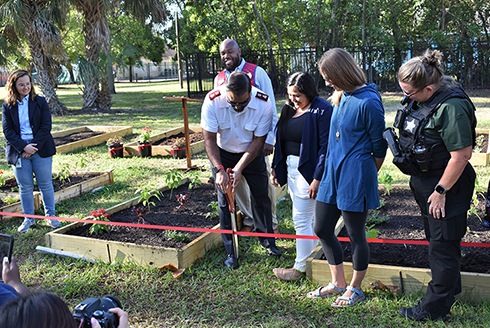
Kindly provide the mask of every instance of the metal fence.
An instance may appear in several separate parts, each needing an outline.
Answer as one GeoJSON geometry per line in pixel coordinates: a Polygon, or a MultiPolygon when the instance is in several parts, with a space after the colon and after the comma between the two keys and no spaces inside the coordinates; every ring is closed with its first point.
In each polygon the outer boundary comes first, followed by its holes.
{"type": "MultiPolygon", "coordinates": [[[[351,53],[361,68],[365,71],[368,82],[376,84],[380,91],[400,90],[395,76],[400,66],[412,57],[422,55],[428,48],[441,50],[444,54],[445,74],[452,76],[466,88],[490,88],[490,48],[488,44],[476,43],[472,45],[448,45],[441,47],[422,45],[412,45],[404,49],[389,47],[370,46],[359,48],[350,47],[344,48],[351,53]]],[[[271,79],[275,93],[286,93],[285,83],[288,76],[294,72],[303,71],[309,72],[315,79],[319,90],[325,89],[325,84],[318,71],[316,64],[321,55],[326,49],[306,48],[264,51],[242,51],[242,57],[249,62],[259,65],[267,71],[271,79]]],[[[218,53],[202,53],[189,53],[185,55],[188,92],[188,97],[198,97],[203,98],[213,87],[213,78],[224,68],[218,53]]]]}

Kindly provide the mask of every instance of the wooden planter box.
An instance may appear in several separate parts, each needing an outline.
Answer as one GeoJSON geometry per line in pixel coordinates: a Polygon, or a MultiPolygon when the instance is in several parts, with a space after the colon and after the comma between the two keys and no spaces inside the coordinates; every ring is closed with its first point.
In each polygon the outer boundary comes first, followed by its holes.
{"type": "MultiPolygon", "coordinates": [[[[366,290],[370,288],[370,283],[376,280],[380,281],[386,285],[394,285],[401,288],[403,284],[405,292],[412,292],[425,291],[427,285],[431,279],[431,273],[429,269],[384,265],[370,263],[363,283],[363,288],[366,290]]],[[[462,286],[462,291],[461,296],[470,294],[474,298],[490,298],[490,274],[465,272],[461,272],[462,286]]],[[[322,260],[323,252],[321,246],[318,246],[307,261],[306,275],[312,282],[321,286],[327,285],[332,278],[327,260],[322,260]]],[[[344,262],[344,268],[346,279],[349,283],[353,274],[353,267],[351,262],[344,262]]],[[[342,220],[340,219],[335,231],[337,236],[343,226],[342,220]]],[[[409,187],[406,185],[392,185],[391,188],[400,187],[409,187]]],[[[385,188],[381,184],[379,188],[385,188]]]]}
{"type": "MultiPolygon", "coordinates": [[[[150,136],[153,144],[165,138],[171,137],[176,135],[180,133],[184,133],[184,128],[183,126],[162,133],[150,136]]],[[[171,146],[163,145],[152,145],[152,156],[171,156],[171,146]]],[[[191,154],[196,154],[205,150],[204,140],[198,141],[200,142],[191,143],[190,147],[191,149],[191,154]]],[[[134,156],[138,156],[138,146],[136,142],[132,142],[124,146],[125,150],[129,155],[134,156]]],[[[191,134],[197,132],[202,132],[202,128],[198,126],[189,126],[189,133],[191,134]]]]}
{"type": "Polygon", "coordinates": [[[56,132],[52,132],[53,138],[68,136],[68,135],[76,133],[89,131],[96,132],[104,132],[104,134],[99,135],[86,139],[58,146],[56,149],[57,153],[65,153],[79,149],[83,147],[87,147],[101,144],[106,142],[110,138],[114,137],[116,135],[123,137],[124,136],[132,134],[132,126],[83,126],[81,127],[73,128],[56,132]]]}
{"type": "MultiPolygon", "coordinates": [[[[80,196],[102,186],[111,184],[114,182],[112,170],[102,172],[70,172],[76,174],[102,173],[100,175],[89,179],[61,190],[55,192],[55,204],[59,204],[62,200],[71,199],[80,196]]],[[[14,213],[22,213],[22,208],[20,200],[19,202],[0,208],[0,211],[14,213]]],[[[40,192],[36,191],[34,193],[34,208],[36,209],[40,208],[42,204],[42,200],[40,192]]],[[[2,221],[8,221],[16,217],[10,216],[3,216],[2,221]]],[[[8,195],[18,197],[19,193],[8,193],[8,195]]]]}
{"type": "MultiPolygon", "coordinates": [[[[486,153],[479,153],[473,152],[471,157],[470,162],[473,166],[486,166],[490,164],[490,144],[488,145],[486,153]]],[[[488,130],[476,129],[476,135],[483,134],[487,134],[485,135],[490,136],[490,130],[488,130]]],[[[490,143],[490,138],[488,140],[490,143]]]]}
{"type": "MultiPolygon", "coordinates": [[[[46,242],[46,246],[56,250],[65,251],[83,256],[90,259],[106,261],[107,262],[117,261],[132,262],[139,264],[160,267],[169,263],[178,268],[185,268],[190,267],[195,260],[204,256],[207,251],[217,246],[222,242],[220,233],[204,233],[181,249],[175,248],[161,247],[142,245],[83,237],[67,235],[65,233],[74,228],[81,226],[83,223],[73,223],[64,227],[55,230],[45,235],[46,242]]],[[[107,214],[112,214],[121,210],[137,205],[139,196],[115,206],[107,210],[107,214]]],[[[163,192],[169,189],[166,185],[165,187],[158,189],[163,192]]],[[[182,183],[190,182],[188,178],[185,178],[182,183]]],[[[213,228],[218,229],[219,225],[213,228]]]]}

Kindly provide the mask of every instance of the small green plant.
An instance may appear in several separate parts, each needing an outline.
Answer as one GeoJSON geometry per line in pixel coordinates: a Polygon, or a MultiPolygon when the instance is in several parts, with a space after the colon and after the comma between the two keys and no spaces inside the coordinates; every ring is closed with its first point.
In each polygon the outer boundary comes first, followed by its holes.
{"type": "Polygon", "coordinates": [[[11,191],[14,192],[19,192],[19,188],[17,182],[15,181],[11,183],[10,182],[11,191]]]}
{"type": "Polygon", "coordinates": [[[164,182],[169,187],[171,191],[170,194],[170,198],[172,197],[173,189],[177,188],[181,183],[183,177],[181,172],[177,170],[170,170],[163,176],[164,182]]]}
{"type": "Polygon", "coordinates": [[[70,172],[68,163],[63,163],[60,170],[54,174],[54,178],[60,180],[63,184],[65,180],[66,180],[70,181],[69,176],[70,172]]]}
{"type": "Polygon", "coordinates": [[[189,185],[189,189],[195,189],[199,188],[199,187],[202,183],[200,179],[200,178],[199,174],[195,173],[191,174],[190,174],[189,178],[190,180],[189,185]]]}
{"type": "MultiPolygon", "coordinates": [[[[85,156],[80,156],[78,160],[74,163],[76,169],[82,171],[87,165],[89,161],[88,160],[85,156]]],[[[82,179],[83,177],[83,172],[82,174],[82,179]]]]}
{"type": "Polygon", "coordinates": [[[160,201],[160,197],[161,193],[158,189],[157,190],[153,184],[148,184],[150,185],[145,185],[145,186],[136,190],[135,194],[140,194],[139,199],[138,197],[138,202],[142,202],[143,206],[147,206],[148,207],[148,211],[150,211],[150,204],[154,206],[155,206],[155,203],[150,201],[150,198],[154,196],[155,197],[160,201]]]}
{"type": "Polygon", "coordinates": [[[114,137],[110,138],[106,141],[106,145],[110,146],[115,145],[121,143],[123,143],[123,138],[121,136],[115,135],[114,137]]]}
{"type": "Polygon", "coordinates": [[[380,216],[380,211],[376,209],[377,210],[373,210],[366,220],[366,224],[371,224],[376,225],[387,221],[391,218],[388,215],[384,216],[380,216]]]}
{"type": "MultiPolygon", "coordinates": [[[[89,216],[88,219],[92,220],[101,221],[109,221],[109,216],[104,209],[99,209],[96,211],[92,211],[89,216]]],[[[90,234],[97,234],[101,232],[109,232],[108,226],[106,225],[93,223],[90,228],[89,230],[90,234]]],[[[84,223],[84,226],[90,224],[92,223],[84,223]]]]}
{"type": "Polygon", "coordinates": [[[219,216],[219,208],[218,201],[211,201],[207,206],[212,208],[212,211],[206,214],[206,218],[214,219],[215,218],[219,216]]]}
{"type": "Polygon", "coordinates": [[[366,229],[366,238],[369,239],[375,239],[381,234],[378,230],[374,229],[373,230],[374,224],[370,226],[367,226],[366,229]]]}
{"type": "Polygon", "coordinates": [[[179,203],[179,206],[175,207],[173,211],[175,212],[184,207],[185,206],[190,206],[189,202],[189,198],[188,194],[179,194],[181,195],[176,195],[176,197],[179,203]]]}
{"type": "Polygon", "coordinates": [[[190,238],[189,234],[173,230],[165,230],[164,233],[166,239],[176,242],[186,242],[190,240],[190,238]]]}
{"type": "Polygon", "coordinates": [[[2,200],[5,204],[9,205],[15,203],[19,201],[19,197],[10,196],[6,196],[2,198],[2,200]]]}
{"type": "Polygon", "coordinates": [[[0,186],[3,186],[5,183],[5,179],[3,175],[3,171],[0,171],[0,186]]]}
{"type": "Polygon", "coordinates": [[[142,131],[138,139],[141,144],[147,144],[151,143],[151,134],[150,134],[152,130],[147,126],[141,129],[142,131]]]}
{"type": "Polygon", "coordinates": [[[378,181],[380,184],[384,184],[386,191],[386,192],[389,196],[390,194],[391,185],[393,184],[393,178],[390,173],[386,170],[382,170],[380,175],[378,177],[378,181]]]}

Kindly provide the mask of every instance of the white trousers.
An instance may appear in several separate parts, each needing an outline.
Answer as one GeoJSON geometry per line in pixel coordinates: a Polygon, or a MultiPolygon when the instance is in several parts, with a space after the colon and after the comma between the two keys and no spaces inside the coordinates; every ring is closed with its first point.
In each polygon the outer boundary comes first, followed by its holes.
{"type": "MultiPolygon", "coordinates": [[[[251,198],[250,189],[246,179],[243,175],[240,181],[235,190],[235,199],[237,204],[241,211],[244,216],[243,223],[247,226],[253,226],[253,217],[251,205],[251,198]]],[[[271,165],[270,167],[268,156],[265,156],[265,160],[269,179],[268,188],[268,195],[270,199],[271,203],[273,229],[276,229],[278,226],[278,221],[276,215],[276,197],[275,188],[270,181],[270,177],[271,165]]]]}
{"type": "MultiPolygon", "coordinates": [[[[293,206],[292,216],[295,230],[297,235],[301,235],[314,236],[315,212],[315,199],[309,198],[308,193],[309,184],[304,178],[298,170],[299,156],[289,155],[286,160],[288,175],[288,187],[289,193],[292,198],[293,206]]],[[[318,244],[318,240],[308,239],[296,239],[296,258],[294,268],[302,272],[306,272],[306,261],[318,244]]]]}

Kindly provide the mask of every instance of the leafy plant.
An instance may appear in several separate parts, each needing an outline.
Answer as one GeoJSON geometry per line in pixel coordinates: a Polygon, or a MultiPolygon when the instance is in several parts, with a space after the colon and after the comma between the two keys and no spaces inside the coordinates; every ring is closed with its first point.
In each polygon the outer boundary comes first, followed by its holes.
{"type": "Polygon", "coordinates": [[[170,198],[172,197],[173,189],[177,188],[181,183],[183,177],[181,172],[177,170],[169,170],[163,177],[164,183],[169,187],[171,191],[170,194],[170,198]]]}
{"type": "Polygon", "coordinates": [[[373,230],[374,224],[370,226],[367,226],[366,229],[366,238],[369,239],[375,239],[381,234],[378,230],[374,229],[373,230]]]}
{"type": "Polygon", "coordinates": [[[206,218],[210,218],[212,219],[219,216],[219,208],[218,201],[211,201],[207,206],[212,208],[212,211],[206,214],[206,218]]]}
{"type": "Polygon", "coordinates": [[[0,171],[0,186],[3,186],[5,183],[5,179],[3,175],[3,171],[0,171]]]}
{"type": "Polygon", "coordinates": [[[141,144],[147,144],[151,142],[151,134],[150,134],[152,130],[147,126],[141,129],[142,131],[138,139],[141,144]]]}
{"type": "Polygon", "coordinates": [[[180,195],[176,195],[176,197],[179,203],[179,206],[175,207],[173,211],[175,212],[181,208],[185,206],[190,206],[189,202],[189,198],[188,194],[178,194],[180,195]]]}
{"type": "Polygon", "coordinates": [[[155,197],[160,201],[160,197],[161,193],[158,189],[157,190],[153,184],[149,184],[142,187],[137,190],[136,190],[135,194],[140,194],[140,197],[138,198],[138,202],[142,202],[143,206],[147,206],[148,207],[148,211],[150,211],[150,204],[154,206],[155,206],[155,203],[150,201],[150,198],[154,196],[155,197]]]}
{"type": "Polygon", "coordinates": [[[195,189],[199,188],[199,187],[202,183],[200,179],[200,178],[199,174],[195,173],[194,173],[189,176],[190,181],[189,184],[189,189],[195,189]]]}
{"type": "Polygon", "coordinates": [[[66,180],[70,181],[69,176],[70,172],[68,163],[63,163],[60,170],[54,174],[54,178],[59,180],[63,183],[66,180]]]}
{"type": "Polygon", "coordinates": [[[114,137],[110,138],[106,141],[106,145],[111,146],[111,145],[115,145],[121,143],[123,143],[123,138],[121,136],[115,135],[114,137]]]}
{"type": "Polygon", "coordinates": [[[381,216],[379,215],[380,211],[378,210],[373,210],[366,220],[366,224],[371,224],[376,225],[387,221],[390,219],[389,215],[383,216],[381,216]]]}
{"type": "Polygon", "coordinates": [[[11,196],[6,196],[2,198],[2,200],[5,204],[9,205],[15,203],[19,201],[19,197],[11,196]]]}
{"type": "Polygon", "coordinates": [[[473,152],[477,153],[481,153],[483,149],[482,146],[483,143],[485,139],[485,135],[484,134],[480,134],[482,135],[477,136],[475,142],[476,140],[476,145],[473,150],[473,152]]]}
{"type": "MultiPolygon", "coordinates": [[[[82,171],[87,165],[89,161],[88,160],[85,156],[80,156],[78,159],[74,164],[76,169],[82,171]]],[[[82,177],[83,179],[83,175],[82,173],[82,177]]]]}
{"type": "Polygon", "coordinates": [[[149,224],[144,220],[143,215],[147,213],[148,213],[149,209],[147,207],[143,206],[135,207],[134,205],[131,210],[132,212],[138,216],[138,223],[142,222],[142,224],[149,224]]]}
{"type": "MultiPolygon", "coordinates": [[[[88,218],[92,220],[101,221],[109,221],[109,216],[104,209],[99,209],[96,211],[92,211],[89,216],[88,218]]],[[[104,231],[109,232],[108,226],[106,225],[99,224],[93,223],[89,230],[90,234],[97,234],[104,231]]],[[[92,223],[84,223],[84,226],[90,224],[92,223]]]]}
{"type": "Polygon", "coordinates": [[[378,177],[378,182],[385,185],[386,190],[386,192],[389,196],[390,194],[391,185],[393,184],[393,178],[390,173],[386,170],[382,170],[381,174],[378,177]]]}
{"type": "Polygon", "coordinates": [[[176,242],[186,242],[190,240],[190,236],[189,234],[173,230],[165,230],[164,233],[166,239],[176,242]]]}
{"type": "Polygon", "coordinates": [[[19,189],[18,185],[16,181],[10,183],[11,191],[14,192],[18,192],[19,190],[19,189]]]}
{"type": "Polygon", "coordinates": [[[177,138],[173,144],[172,147],[175,148],[180,149],[185,147],[186,146],[186,142],[184,137],[180,137],[182,138],[177,138]]]}

